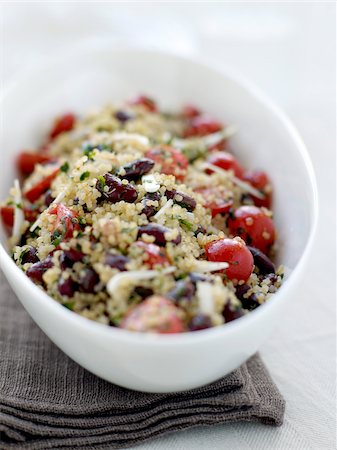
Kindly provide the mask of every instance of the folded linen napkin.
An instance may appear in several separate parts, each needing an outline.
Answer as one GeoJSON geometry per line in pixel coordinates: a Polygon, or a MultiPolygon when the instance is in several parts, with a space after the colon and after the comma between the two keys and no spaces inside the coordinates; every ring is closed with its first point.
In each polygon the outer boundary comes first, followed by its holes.
{"type": "Polygon", "coordinates": [[[239,421],[257,421],[277,426],[282,424],[285,403],[258,355],[227,376],[207,386],[176,394],[152,394],[132,391],[109,383],[88,372],[71,360],[56,347],[32,321],[12,292],[4,277],[0,273],[0,449],[70,449],[74,448],[89,449],[108,449],[128,447],[167,433],[192,427],[239,421]]]}

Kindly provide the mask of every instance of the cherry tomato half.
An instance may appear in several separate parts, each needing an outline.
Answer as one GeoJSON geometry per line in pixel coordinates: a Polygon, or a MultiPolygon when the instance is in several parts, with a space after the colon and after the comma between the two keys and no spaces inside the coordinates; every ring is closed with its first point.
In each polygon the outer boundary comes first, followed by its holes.
{"type": "Polygon", "coordinates": [[[206,116],[201,115],[192,119],[189,124],[186,128],[183,134],[185,138],[197,136],[197,137],[201,137],[210,134],[214,133],[223,129],[223,125],[219,122],[206,116]]]}
{"type": "Polygon", "coordinates": [[[240,236],[247,244],[257,248],[266,254],[267,254],[275,240],[275,229],[274,224],[271,218],[267,216],[263,210],[255,206],[241,206],[234,211],[233,215],[228,218],[228,226],[231,234],[240,236]]]}
{"type": "Polygon", "coordinates": [[[265,195],[265,199],[261,199],[253,195],[251,195],[255,205],[260,207],[263,206],[267,208],[271,208],[272,198],[272,191],[270,182],[269,178],[265,172],[257,170],[252,171],[248,171],[244,173],[243,179],[248,182],[254,187],[260,191],[265,195]]]}
{"type": "Polygon", "coordinates": [[[60,203],[57,204],[49,210],[49,214],[56,214],[57,218],[53,225],[53,232],[57,231],[62,240],[70,239],[73,235],[75,231],[80,231],[81,229],[78,220],[78,214],[64,205],[60,203]]]}
{"type": "MultiPolygon", "coordinates": [[[[10,205],[8,206],[4,206],[0,208],[1,217],[4,224],[5,225],[9,227],[12,227],[14,223],[14,207],[10,205]]],[[[29,221],[30,222],[34,222],[38,216],[39,212],[37,209],[28,208],[24,208],[24,214],[25,220],[29,221]]]]}
{"type": "Polygon", "coordinates": [[[184,106],[182,112],[183,116],[189,119],[196,118],[194,117],[200,116],[201,112],[200,110],[193,105],[188,104],[184,106]]]}
{"type": "Polygon", "coordinates": [[[227,214],[233,205],[233,201],[230,199],[225,200],[226,193],[226,189],[220,186],[219,187],[199,188],[195,190],[202,195],[205,200],[205,208],[210,209],[213,218],[218,214],[227,214]]]}
{"type": "Polygon", "coordinates": [[[157,110],[156,102],[149,97],[144,95],[141,95],[133,99],[131,99],[128,103],[131,105],[141,105],[151,112],[156,112],[157,110]]]}
{"type": "Polygon", "coordinates": [[[231,239],[225,238],[208,243],[205,247],[206,256],[209,261],[220,262],[226,262],[230,265],[224,271],[229,280],[235,279],[239,281],[242,280],[246,281],[250,276],[253,270],[254,263],[253,258],[251,253],[243,241],[238,239],[231,239]]]}
{"type": "Polygon", "coordinates": [[[41,180],[32,187],[27,191],[24,194],[27,199],[32,203],[33,203],[46,191],[50,188],[51,184],[54,179],[58,174],[60,170],[61,169],[57,168],[50,174],[41,180]]]}
{"type": "Polygon", "coordinates": [[[162,144],[149,150],[145,153],[145,157],[150,159],[154,161],[160,168],[161,172],[167,175],[174,175],[178,181],[183,181],[186,175],[187,170],[189,162],[182,152],[174,148],[167,145],[162,144]]]}
{"type": "Polygon", "coordinates": [[[169,264],[169,262],[167,258],[165,250],[157,245],[152,243],[146,243],[142,241],[138,241],[133,244],[137,246],[137,247],[142,248],[146,254],[146,258],[144,258],[144,263],[149,265],[150,268],[152,268],[156,265],[161,265],[161,266],[169,264]]]}
{"type": "Polygon", "coordinates": [[[19,155],[17,159],[17,167],[20,172],[24,175],[28,175],[32,173],[36,164],[41,164],[47,162],[51,162],[52,158],[44,154],[45,155],[42,154],[22,151],[19,155]]]}
{"type": "Polygon", "coordinates": [[[155,295],[145,299],[142,303],[131,310],[121,322],[120,327],[132,331],[166,333],[179,333],[185,331],[185,328],[181,318],[179,316],[179,310],[172,302],[164,297],[155,295]]]}
{"type": "Polygon", "coordinates": [[[67,113],[57,118],[54,123],[53,127],[50,132],[49,136],[50,140],[52,140],[62,133],[70,131],[74,128],[76,120],[76,119],[75,115],[71,113],[67,113]]]}
{"type": "MultiPolygon", "coordinates": [[[[208,163],[212,164],[225,170],[232,170],[235,176],[239,178],[243,177],[244,170],[243,169],[235,158],[230,153],[222,151],[218,151],[211,154],[208,159],[208,163]]],[[[212,169],[207,169],[207,173],[213,173],[212,169]]]]}

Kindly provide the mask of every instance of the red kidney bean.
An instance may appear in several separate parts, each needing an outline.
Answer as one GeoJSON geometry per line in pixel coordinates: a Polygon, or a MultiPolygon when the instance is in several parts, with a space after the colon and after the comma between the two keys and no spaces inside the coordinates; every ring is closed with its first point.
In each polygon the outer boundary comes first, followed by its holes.
{"type": "Polygon", "coordinates": [[[212,322],[209,316],[201,313],[192,318],[189,324],[189,329],[192,331],[196,331],[206,329],[212,327],[212,322]]]}
{"type": "Polygon", "coordinates": [[[120,122],[124,123],[134,118],[134,115],[130,112],[119,110],[120,111],[116,111],[115,116],[120,122]]]}
{"type": "Polygon", "coordinates": [[[60,258],[60,266],[62,270],[73,267],[74,263],[77,262],[82,262],[85,256],[85,254],[75,249],[68,249],[70,250],[65,250],[61,253],[60,258]]]}
{"type": "Polygon", "coordinates": [[[233,307],[228,301],[224,308],[223,312],[224,320],[225,318],[225,323],[230,322],[239,318],[243,316],[245,314],[244,313],[241,308],[233,307]]]}
{"type": "Polygon", "coordinates": [[[181,280],[177,281],[175,286],[166,294],[165,293],[165,297],[170,299],[176,302],[177,301],[181,300],[182,298],[190,300],[193,296],[195,292],[195,286],[191,281],[187,279],[188,280],[181,280]]]}
{"type": "Polygon", "coordinates": [[[151,217],[157,212],[158,209],[159,208],[152,205],[148,205],[146,204],[148,200],[157,201],[159,201],[161,197],[161,195],[157,192],[153,193],[147,193],[146,196],[143,197],[142,202],[142,203],[144,206],[142,213],[146,215],[147,219],[149,219],[151,217]]]}
{"type": "Polygon", "coordinates": [[[54,200],[54,198],[51,193],[51,190],[47,190],[45,194],[44,201],[46,206],[49,207],[50,205],[54,200]]]}
{"type": "MultiPolygon", "coordinates": [[[[165,237],[165,233],[172,231],[169,229],[161,225],[151,223],[140,227],[138,229],[138,234],[137,238],[141,238],[142,234],[146,234],[154,237],[155,238],[155,242],[153,242],[159,246],[165,246],[167,242],[165,237]]],[[[179,233],[178,236],[173,240],[169,242],[171,242],[178,245],[181,241],[181,236],[179,233]]]]}
{"type": "Polygon", "coordinates": [[[271,260],[260,250],[254,247],[248,246],[248,248],[250,251],[252,255],[254,260],[254,264],[259,268],[261,274],[264,274],[275,273],[275,267],[271,260]]]}
{"type": "Polygon", "coordinates": [[[81,292],[89,293],[93,293],[94,291],[95,286],[99,283],[99,277],[95,270],[89,267],[85,269],[83,273],[80,277],[79,284],[79,288],[81,292]]]}
{"type": "Polygon", "coordinates": [[[155,163],[155,162],[149,159],[145,158],[143,158],[135,161],[129,164],[122,167],[122,170],[126,172],[125,173],[124,175],[117,174],[122,178],[124,178],[130,181],[133,180],[137,180],[147,173],[154,167],[155,163]]]}
{"type": "Polygon", "coordinates": [[[69,278],[65,280],[61,279],[58,284],[58,290],[59,292],[62,296],[73,297],[75,293],[78,289],[78,284],[71,278],[69,278]]]}
{"type": "Polygon", "coordinates": [[[20,257],[21,261],[22,264],[29,263],[37,263],[39,260],[36,247],[30,246],[30,247],[22,252],[20,257]]]}
{"type": "Polygon", "coordinates": [[[239,298],[241,301],[244,297],[243,296],[247,293],[250,288],[251,287],[247,284],[240,284],[242,285],[237,285],[235,289],[235,293],[238,299],[239,298]]]}
{"type": "Polygon", "coordinates": [[[154,291],[150,288],[145,287],[141,286],[136,286],[134,290],[135,293],[139,295],[142,299],[144,299],[153,295],[154,291]]]}
{"type": "Polygon", "coordinates": [[[37,262],[30,267],[26,272],[26,275],[31,279],[37,282],[42,282],[42,277],[45,272],[50,268],[53,267],[52,256],[48,255],[44,260],[37,262]]]}
{"type": "Polygon", "coordinates": [[[104,180],[104,184],[101,180],[97,180],[96,187],[102,195],[102,199],[104,199],[112,203],[116,203],[122,201],[130,203],[134,203],[137,199],[138,196],[136,188],[130,184],[124,185],[119,178],[108,173],[103,176],[104,180]],[[104,189],[104,185],[108,187],[107,193],[104,189]]]}
{"type": "Polygon", "coordinates": [[[191,212],[196,208],[196,201],[190,196],[182,192],[174,190],[171,191],[167,190],[165,194],[168,199],[173,199],[174,202],[184,208],[191,212]],[[183,197],[182,198],[181,200],[177,200],[177,196],[183,197]]]}
{"type": "Polygon", "coordinates": [[[123,255],[116,255],[108,253],[107,252],[105,259],[105,264],[111,267],[111,268],[115,268],[119,270],[120,271],[125,271],[127,270],[125,266],[129,262],[129,258],[123,255]]]}
{"type": "Polygon", "coordinates": [[[242,306],[243,308],[248,310],[251,311],[255,309],[260,306],[260,303],[258,302],[256,294],[252,293],[248,298],[242,298],[241,300],[242,306]]]}

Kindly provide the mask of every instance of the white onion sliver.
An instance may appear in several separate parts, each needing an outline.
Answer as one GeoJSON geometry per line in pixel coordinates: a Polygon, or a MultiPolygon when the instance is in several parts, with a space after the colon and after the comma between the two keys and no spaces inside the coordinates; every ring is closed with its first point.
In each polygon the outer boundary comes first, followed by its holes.
{"type": "Polygon", "coordinates": [[[119,132],[112,134],[112,140],[115,141],[124,141],[122,140],[132,141],[136,142],[144,146],[148,146],[149,144],[149,139],[145,136],[138,134],[134,133],[119,132]]]}
{"type": "Polygon", "coordinates": [[[214,301],[212,291],[212,286],[210,283],[206,282],[197,282],[197,295],[199,302],[199,308],[200,312],[204,314],[211,315],[214,313],[214,301]]]}
{"type": "Polygon", "coordinates": [[[173,200],[171,199],[169,199],[166,203],[153,217],[154,219],[158,219],[158,217],[159,217],[165,213],[165,211],[173,205],[173,200]]]}
{"type": "Polygon", "coordinates": [[[229,267],[229,264],[226,262],[216,262],[200,260],[196,260],[193,269],[193,271],[200,273],[212,272],[216,271],[223,270],[229,267]]]}
{"type": "Polygon", "coordinates": [[[16,180],[15,178],[14,183],[15,192],[14,199],[15,204],[14,209],[14,220],[12,236],[13,240],[17,241],[19,239],[21,231],[22,226],[24,222],[24,216],[22,200],[22,195],[19,182],[17,178],[16,180]],[[20,205],[21,207],[17,206],[20,205]]]}
{"type": "Polygon", "coordinates": [[[223,169],[210,163],[205,162],[200,165],[206,169],[210,169],[219,174],[227,177],[231,179],[234,184],[235,184],[247,192],[251,193],[251,194],[260,199],[265,199],[265,196],[258,190],[253,187],[248,183],[243,181],[235,176],[230,174],[230,172],[223,169]]]}
{"type": "Polygon", "coordinates": [[[172,273],[176,270],[176,266],[170,266],[161,271],[157,270],[145,270],[133,271],[121,272],[115,275],[108,281],[106,289],[112,298],[116,294],[119,286],[122,281],[128,279],[132,282],[139,280],[143,280],[155,278],[157,275],[164,274],[168,274],[172,273]]]}

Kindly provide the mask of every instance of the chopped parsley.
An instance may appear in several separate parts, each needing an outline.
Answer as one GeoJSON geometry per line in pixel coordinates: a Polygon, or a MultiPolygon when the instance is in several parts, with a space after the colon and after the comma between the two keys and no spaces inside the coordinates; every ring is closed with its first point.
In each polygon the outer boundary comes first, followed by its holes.
{"type": "Polygon", "coordinates": [[[188,220],[181,218],[183,217],[177,216],[176,217],[179,222],[179,223],[185,230],[189,231],[193,231],[194,229],[194,225],[193,223],[188,221],[188,220]]]}
{"type": "Polygon", "coordinates": [[[38,237],[41,230],[41,229],[42,228],[37,226],[33,231],[30,231],[30,234],[32,238],[34,238],[38,237]]]}
{"type": "Polygon", "coordinates": [[[51,242],[56,248],[59,245],[62,240],[62,234],[59,230],[55,230],[52,235],[52,239],[51,242]]]}
{"type": "Polygon", "coordinates": [[[75,302],[73,301],[68,301],[70,302],[66,302],[62,304],[63,306],[72,311],[73,311],[75,304],[75,302]]]}
{"type": "Polygon", "coordinates": [[[99,188],[102,192],[103,191],[106,184],[106,182],[104,176],[98,176],[99,188]]]}
{"type": "Polygon", "coordinates": [[[88,171],[86,171],[82,173],[80,177],[80,181],[83,181],[89,177],[90,177],[90,172],[88,171]]]}
{"type": "Polygon", "coordinates": [[[67,173],[69,169],[69,163],[67,162],[65,162],[60,168],[61,171],[65,173],[67,173]]]}

